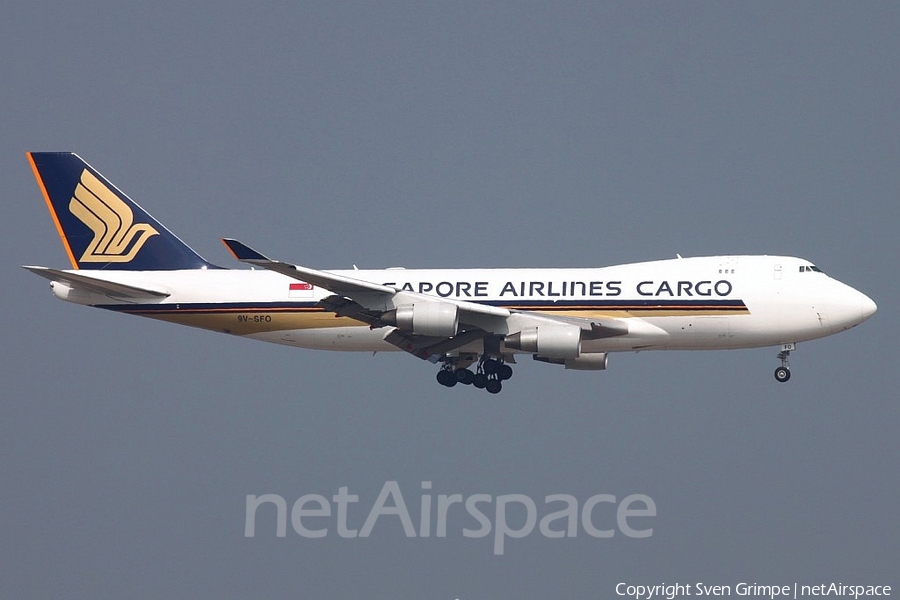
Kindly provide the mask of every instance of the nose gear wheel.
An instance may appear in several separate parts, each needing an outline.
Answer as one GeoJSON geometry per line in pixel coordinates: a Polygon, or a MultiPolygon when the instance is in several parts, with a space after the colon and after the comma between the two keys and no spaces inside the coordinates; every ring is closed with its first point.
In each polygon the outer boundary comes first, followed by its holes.
{"type": "Polygon", "coordinates": [[[784,349],[776,356],[781,362],[781,366],[777,368],[774,373],[775,378],[778,382],[783,383],[787,382],[791,376],[791,372],[788,364],[788,360],[790,353],[790,349],[784,349]]]}

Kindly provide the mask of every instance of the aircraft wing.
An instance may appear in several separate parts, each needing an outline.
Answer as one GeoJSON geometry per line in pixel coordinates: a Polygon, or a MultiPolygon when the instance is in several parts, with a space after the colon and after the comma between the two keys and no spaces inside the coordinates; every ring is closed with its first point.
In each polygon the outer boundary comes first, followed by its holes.
{"type": "MultiPolygon", "coordinates": [[[[225,238],[221,240],[237,259],[243,262],[278,272],[289,277],[320,287],[340,296],[351,299],[367,309],[376,309],[383,305],[382,310],[390,309],[389,300],[395,298],[408,302],[432,302],[437,300],[434,296],[399,290],[395,287],[387,286],[329,272],[321,271],[270,259],[237,240],[225,238]]],[[[462,321],[467,316],[480,320],[486,317],[506,318],[511,314],[507,309],[460,300],[441,297],[440,302],[453,304],[459,307],[462,321]]]]}
{"type": "Polygon", "coordinates": [[[60,282],[74,289],[80,289],[122,300],[137,301],[167,298],[171,293],[160,289],[154,289],[123,284],[110,281],[96,277],[85,275],[38,266],[24,266],[24,268],[35,274],[54,282],[60,282]]]}
{"type": "Polygon", "coordinates": [[[336,294],[352,297],[356,293],[376,293],[393,295],[397,292],[395,288],[335,274],[307,268],[270,259],[246,245],[234,239],[223,238],[223,242],[236,259],[243,262],[280,273],[287,276],[328,290],[336,294]]]}
{"type": "Polygon", "coordinates": [[[347,316],[375,327],[384,327],[383,314],[404,304],[427,303],[455,304],[459,312],[459,330],[456,335],[445,337],[424,336],[394,329],[386,335],[385,340],[401,349],[421,358],[428,359],[453,350],[489,334],[504,336],[527,327],[554,325],[576,326],[581,330],[581,339],[592,340],[627,335],[630,327],[624,320],[612,318],[589,319],[543,314],[530,311],[510,310],[505,308],[450,298],[440,298],[424,294],[400,290],[396,288],[325,271],[321,271],[273,260],[237,240],[222,239],[226,246],[239,261],[270,270],[330,291],[333,295],[321,299],[320,305],[340,316],[347,316]]]}

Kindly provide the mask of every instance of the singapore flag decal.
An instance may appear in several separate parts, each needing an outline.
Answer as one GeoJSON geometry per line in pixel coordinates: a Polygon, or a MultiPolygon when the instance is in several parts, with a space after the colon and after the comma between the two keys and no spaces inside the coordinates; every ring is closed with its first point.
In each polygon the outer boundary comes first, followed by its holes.
{"type": "Polygon", "coordinates": [[[288,296],[291,298],[308,298],[313,296],[313,285],[305,282],[289,283],[289,292],[288,296]]]}

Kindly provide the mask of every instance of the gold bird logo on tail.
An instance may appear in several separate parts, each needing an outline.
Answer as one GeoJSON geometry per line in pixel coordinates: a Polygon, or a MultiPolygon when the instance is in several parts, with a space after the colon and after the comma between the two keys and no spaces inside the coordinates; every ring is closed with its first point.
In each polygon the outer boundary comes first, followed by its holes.
{"type": "Polygon", "coordinates": [[[126,263],[132,260],[151,236],[158,235],[158,230],[145,223],[133,224],[134,216],[131,208],[90,172],[85,168],[69,204],[69,211],[91,229],[95,235],[80,259],[81,262],[111,262],[126,263]]]}

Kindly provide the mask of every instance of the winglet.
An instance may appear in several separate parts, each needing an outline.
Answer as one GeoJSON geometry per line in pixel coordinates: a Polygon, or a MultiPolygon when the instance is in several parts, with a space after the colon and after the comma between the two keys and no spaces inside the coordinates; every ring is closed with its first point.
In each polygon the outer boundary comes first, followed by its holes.
{"type": "Polygon", "coordinates": [[[272,260],[257,251],[237,240],[223,237],[222,242],[235,258],[240,261],[265,261],[269,262],[272,260]]]}

